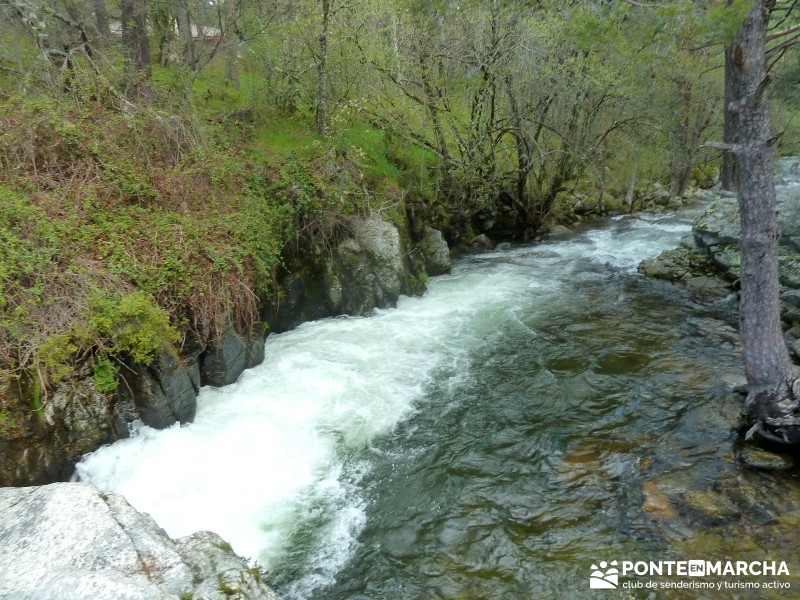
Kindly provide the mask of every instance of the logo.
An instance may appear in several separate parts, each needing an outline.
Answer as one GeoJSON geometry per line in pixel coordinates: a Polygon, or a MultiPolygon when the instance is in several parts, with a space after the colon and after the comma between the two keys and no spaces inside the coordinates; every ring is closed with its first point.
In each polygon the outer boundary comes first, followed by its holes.
{"type": "Polygon", "coordinates": [[[688,560],[688,575],[694,577],[706,577],[706,561],[702,560],[688,560]]]}
{"type": "Polygon", "coordinates": [[[618,577],[617,560],[610,562],[610,569],[609,564],[604,561],[600,562],[599,568],[594,563],[591,567],[592,571],[590,578],[590,589],[614,589],[618,587],[618,577]]]}

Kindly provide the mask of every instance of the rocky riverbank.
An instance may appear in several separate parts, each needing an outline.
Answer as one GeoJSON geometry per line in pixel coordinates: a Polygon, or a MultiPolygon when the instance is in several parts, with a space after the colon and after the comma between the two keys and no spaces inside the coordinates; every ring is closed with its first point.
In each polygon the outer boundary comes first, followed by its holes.
{"type": "MultiPolygon", "coordinates": [[[[44,404],[39,418],[5,417],[19,420],[0,429],[0,486],[44,484],[69,478],[76,460],[104,444],[129,436],[129,424],[136,420],[158,429],[193,421],[200,386],[221,386],[235,382],[244,370],[263,361],[266,332],[288,329],[307,320],[342,314],[364,315],[376,308],[393,306],[401,294],[422,293],[427,277],[450,270],[450,251],[441,233],[427,226],[412,242],[410,234],[375,216],[355,222],[351,236],[344,237],[328,252],[310,250],[283,275],[281,301],[263,308],[263,329],[243,333],[231,325],[217,340],[201,342],[186,334],[183,347],[165,347],[150,365],[128,364],[120,373],[115,391],[100,391],[89,364],[79,368],[44,404]]],[[[174,541],[147,515],[136,512],[122,496],[104,493],[85,483],[56,483],[40,487],[0,488],[0,510],[4,517],[0,527],[0,597],[70,600],[102,598],[238,598],[255,600],[276,598],[258,572],[233,553],[229,545],[213,532],[202,532],[174,541]]],[[[8,383],[2,393],[19,393],[8,383]]]]}
{"type": "MultiPolygon", "coordinates": [[[[740,237],[739,211],[735,196],[721,192],[714,201],[693,220],[692,235],[683,239],[680,247],[663,253],[642,263],[638,269],[647,276],[685,283],[690,288],[712,296],[723,297],[737,293],[740,259],[739,241],[740,237]]],[[[776,182],[778,218],[781,235],[779,243],[779,260],[781,291],[781,310],[787,336],[787,342],[796,356],[800,357],[800,240],[800,191],[790,174],[800,168],[800,162],[796,159],[779,160],[776,182]]]]}

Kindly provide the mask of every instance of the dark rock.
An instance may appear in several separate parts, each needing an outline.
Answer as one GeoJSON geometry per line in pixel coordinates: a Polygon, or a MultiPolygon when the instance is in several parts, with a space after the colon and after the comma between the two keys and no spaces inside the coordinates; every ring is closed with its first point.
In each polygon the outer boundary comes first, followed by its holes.
{"type": "Polygon", "coordinates": [[[728,295],[731,291],[728,285],[716,277],[712,277],[700,275],[701,276],[692,276],[685,279],[685,282],[688,289],[710,296],[724,297],[728,295]]]}
{"type": "Polygon", "coordinates": [[[470,249],[477,252],[486,251],[491,251],[494,246],[490,239],[485,234],[481,234],[472,239],[470,245],[470,249]]]}
{"type": "Polygon", "coordinates": [[[782,293],[780,297],[781,301],[785,303],[788,306],[796,308],[800,308],[800,290],[787,290],[782,293]]]}
{"type": "Polygon", "coordinates": [[[210,385],[218,387],[234,383],[244,370],[247,364],[248,344],[246,339],[229,329],[223,333],[219,340],[206,352],[201,361],[201,378],[204,385],[210,385]]]}
{"type": "Polygon", "coordinates": [[[266,334],[262,332],[263,333],[252,333],[250,336],[247,352],[246,363],[245,368],[251,368],[260,364],[263,362],[265,355],[265,348],[266,334]]]}
{"type": "Polygon", "coordinates": [[[182,423],[192,422],[196,411],[196,399],[197,391],[187,368],[182,364],[176,352],[172,349],[164,349],[150,367],[157,380],[165,398],[168,407],[175,421],[182,423]]]}

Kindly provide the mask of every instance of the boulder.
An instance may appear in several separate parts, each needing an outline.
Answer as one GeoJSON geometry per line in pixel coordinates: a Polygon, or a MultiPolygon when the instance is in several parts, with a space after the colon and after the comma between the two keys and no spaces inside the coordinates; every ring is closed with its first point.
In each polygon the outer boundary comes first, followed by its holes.
{"type": "Polygon", "coordinates": [[[343,314],[363,315],[368,313],[379,305],[383,298],[382,291],[378,288],[367,257],[362,247],[355,239],[347,238],[339,244],[328,267],[329,276],[328,299],[343,314]]]}
{"type": "Polygon", "coordinates": [[[452,266],[450,253],[448,245],[441,231],[435,229],[430,227],[425,227],[424,236],[422,242],[422,248],[425,261],[425,267],[426,271],[429,276],[434,276],[449,272],[452,266]]]}
{"type": "Polygon", "coordinates": [[[375,276],[376,280],[389,303],[394,303],[407,286],[404,285],[406,271],[403,258],[402,245],[398,229],[391,224],[376,217],[370,217],[359,222],[355,228],[355,239],[361,247],[369,259],[371,270],[375,276]]]}
{"type": "Polygon", "coordinates": [[[373,216],[357,222],[353,229],[354,237],[341,240],[325,266],[325,293],[331,314],[365,315],[377,307],[393,306],[401,294],[409,291],[409,272],[399,231],[391,224],[373,216]]]}
{"type": "Polygon", "coordinates": [[[229,328],[220,338],[204,355],[201,362],[201,380],[204,385],[209,385],[218,387],[234,383],[245,369],[248,361],[248,340],[238,334],[229,328]]]}
{"type": "Polygon", "coordinates": [[[489,237],[484,234],[480,234],[473,238],[470,244],[470,250],[476,252],[491,251],[495,247],[489,237]]]}
{"type": "Polygon", "coordinates": [[[133,396],[141,419],[145,424],[158,429],[169,427],[177,422],[182,423],[191,422],[195,416],[197,391],[188,372],[172,349],[164,349],[150,366],[135,366],[133,376],[124,375],[127,384],[133,392],[133,396]]]}
{"type": "Polygon", "coordinates": [[[204,532],[174,542],[148,515],[136,512],[121,495],[101,492],[87,483],[59,483],[40,487],[0,489],[0,581],[0,597],[24,600],[91,600],[108,598],[138,600],[157,598],[222,600],[232,596],[243,599],[277,600],[277,596],[263,582],[257,570],[251,568],[216,534],[204,532]]]}

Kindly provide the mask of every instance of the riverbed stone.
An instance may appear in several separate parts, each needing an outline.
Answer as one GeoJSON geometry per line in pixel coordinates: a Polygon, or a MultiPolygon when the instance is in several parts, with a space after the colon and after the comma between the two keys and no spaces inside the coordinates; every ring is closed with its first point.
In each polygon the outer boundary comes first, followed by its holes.
{"type": "Polygon", "coordinates": [[[639,271],[646,276],[673,281],[677,281],[683,279],[690,270],[691,250],[683,246],[674,249],[665,251],[654,257],[644,260],[639,266],[639,271]]]}
{"type": "Polygon", "coordinates": [[[739,453],[739,458],[743,464],[754,469],[765,470],[787,470],[794,467],[794,460],[791,456],[778,454],[769,451],[764,449],[752,446],[744,446],[739,453]]]}
{"type": "Polygon", "coordinates": [[[652,481],[645,481],[642,485],[642,491],[644,498],[642,505],[642,511],[653,518],[662,519],[676,519],[678,515],[668,495],[664,492],[652,481]]]}
{"type": "Polygon", "coordinates": [[[698,292],[707,296],[713,296],[722,297],[727,296],[730,292],[730,288],[722,281],[718,278],[704,275],[686,277],[685,282],[687,288],[693,291],[698,292]]]}
{"type": "Polygon", "coordinates": [[[175,542],[148,515],[136,512],[121,495],[102,492],[87,483],[59,483],[40,487],[0,489],[0,597],[24,600],[94,600],[98,599],[143,600],[158,598],[178,600],[185,598],[222,600],[236,593],[237,598],[257,600],[277,600],[277,596],[266,585],[257,571],[251,569],[215,534],[203,533],[175,542]]]}
{"type": "Polygon", "coordinates": [[[708,517],[715,518],[731,517],[738,514],[739,510],[735,505],[727,496],[713,491],[687,490],[683,496],[683,500],[688,507],[708,517]]]}

